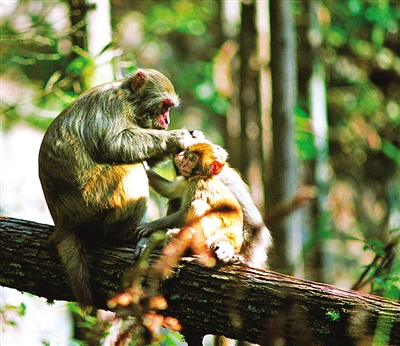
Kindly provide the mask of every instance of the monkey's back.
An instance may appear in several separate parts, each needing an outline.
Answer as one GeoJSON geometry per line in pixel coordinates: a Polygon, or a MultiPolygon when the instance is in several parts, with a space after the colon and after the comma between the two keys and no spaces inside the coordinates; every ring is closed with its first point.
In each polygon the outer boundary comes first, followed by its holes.
{"type": "MultiPolygon", "coordinates": [[[[96,225],[101,227],[105,224],[121,221],[128,215],[132,218],[132,214],[143,215],[146,209],[149,195],[147,186],[148,182],[144,167],[141,162],[125,163],[118,159],[120,152],[110,153],[110,149],[105,147],[104,140],[105,134],[109,132],[119,133],[130,126],[128,118],[115,119],[122,108],[126,113],[130,110],[121,101],[121,81],[104,84],[88,90],[76,99],[51,123],[44,136],[39,153],[39,175],[46,200],[56,226],[63,224],[72,227],[84,223],[96,225]],[[136,183],[141,180],[141,184],[136,183]]],[[[141,220],[131,220],[134,226],[141,220]]]]}

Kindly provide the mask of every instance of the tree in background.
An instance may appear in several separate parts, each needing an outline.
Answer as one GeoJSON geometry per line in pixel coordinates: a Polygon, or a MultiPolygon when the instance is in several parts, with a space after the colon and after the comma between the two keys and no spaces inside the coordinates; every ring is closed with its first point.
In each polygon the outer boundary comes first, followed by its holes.
{"type": "MultiPolygon", "coordinates": [[[[295,195],[300,183],[298,157],[295,144],[295,110],[297,94],[297,81],[295,27],[291,1],[275,2],[270,1],[271,21],[271,60],[272,82],[272,130],[273,142],[272,175],[267,197],[272,207],[280,203],[284,203],[295,195]]],[[[302,268],[296,268],[296,262],[299,258],[301,253],[301,229],[300,214],[296,211],[284,219],[272,224],[275,250],[277,257],[275,266],[294,273],[302,268]]]]}
{"type": "Polygon", "coordinates": [[[240,104],[239,113],[240,111],[240,162],[238,168],[249,183],[252,188],[253,195],[260,207],[263,206],[263,197],[262,193],[263,187],[263,167],[262,162],[263,158],[262,123],[261,115],[260,74],[257,22],[256,11],[256,6],[255,2],[242,4],[241,13],[241,23],[239,39],[240,73],[239,98],[240,104]]]}

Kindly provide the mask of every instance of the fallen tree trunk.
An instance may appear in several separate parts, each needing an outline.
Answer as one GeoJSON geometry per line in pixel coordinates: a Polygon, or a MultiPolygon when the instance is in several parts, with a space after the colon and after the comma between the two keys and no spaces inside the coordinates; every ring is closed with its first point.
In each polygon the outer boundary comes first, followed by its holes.
{"type": "MultiPolygon", "coordinates": [[[[353,345],[376,342],[380,345],[400,345],[400,303],[375,296],[296,278],[269,271],[258,270],[243,266],[226,266],[219,268],[206,268],[197,264],[192,258],[183,258],[176,267],[174,277],[163,282],[162,291],[168,302],[168,308],[164,313],[179,319],[184,327],[193,335],[218,334],[241,340],[246,340],[264,345],[271,345],[281,341],[288,345],[353,345]]],[[[48,241],[50,235],[53,230],[52,226],[4,217],[0,217],[0,243],[2,251],[0,284],[45,297],[50,300],[74,300],[66,276],[55,250],[48,241]]],[[[94,258],[93,272],[94,284],[98,289],[94,294],[95,305],[100,308],[106,308],[106,301],[118,289],[123,272],[134,264],[134,247],[110,247],[104,248],[90,248],[94,258]]]]}

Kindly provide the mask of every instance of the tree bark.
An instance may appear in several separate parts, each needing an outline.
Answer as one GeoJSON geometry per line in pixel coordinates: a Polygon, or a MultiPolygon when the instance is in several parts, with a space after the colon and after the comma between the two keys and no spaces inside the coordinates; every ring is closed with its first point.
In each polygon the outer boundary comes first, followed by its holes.
{"type": "MultiPolygon", "coordinates": [[[[188,257],[182,259],[174,270],[174,276],[163,283],[161,290],[168,302],[168,309],[162,313],[178,318],[184,327],[193,335],[217,334],[270,346],[282,341],[287,345],[353,345],[375,341],[380,345],[400,345],[400,303],[368,294],[304,280],[268,271],[257,270],[244,266],[229,266],[206,268],[197,264],[193,258],[188,257]]],[[[56,252],[48,241],[52,226],[4,217],[0,217],[0,243],[2,251],[0,284],[45,297],[51,300],[73,300],[65,274],[56,252]]],[[[93,279],[98,291],[94,293],[95,305],[100,308],[106,308],[106,299],[117,291],[123,272],[134,264],[134,247],[123,246],[106,248],[92,247],[90,251],[94,257],[93,279]]]]}

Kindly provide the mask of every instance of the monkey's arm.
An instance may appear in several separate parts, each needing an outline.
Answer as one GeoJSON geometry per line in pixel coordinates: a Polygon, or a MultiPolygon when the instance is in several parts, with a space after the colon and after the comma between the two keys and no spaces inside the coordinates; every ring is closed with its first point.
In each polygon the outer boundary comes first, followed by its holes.
{"type": "Polygon", "coordinates": [[[169,198],[167,199],[182,198],[183,196],[183,191],[185,191],[183,184],[185,184],[183,177],[177,177],[174,181],[170,181],[162,177],[151,169],[147,169],[147,175],[149,179],[149,183],[152,188],[158,193],[164,197],[169,198]]]}
{"type": "MultiPolygon", "coordinates": [[[[119,149],[121,154],[129,163],[129,160],[136,161],[140,161],[152,158],[158,158],[163,157],[167,154],[172,153],[190,143],[192,138],[190,134],[187,130],[175,130],[171,131],[157,130],[145,130],[137,128],[128,129],[120,133],[115,139],[116,147],[111,149],[111,152],[118,152],[119,149]]],[[[112,141],[108,143],[112,146],[112,141]]]]}
{"type": "Polygon", "coordinates": [[[190,144],[192,140],[191,134],[186,130],[174,130],[170,131],[151,129],[143,129],[127,122],[118,121],[99,115],[99,119],[95,119],[90,123],[93,127],[100,127],[90,131],[86,130],[84,133],[84,142],[87,150],[98,163],[130,163],[139,162],[148,159],[160,159],[190,144]]]}
{"type": "MultiPolygon", "coordinates": [[[[163,196],[170,199],[180,199],[184,200],[184,194],[190,189],[186,181],[183,177],[177,177],[174,181],[170,181],[162,177],[152,170],[147,168],[146,169],[150,184],[152,188],[163,196]]],[[[172,228],[182,228],[186,223],[186,217],[188,210],[187,204],[183,203],[178,211],[167,216],[145,224],[139,225],[136,229],[136,233],[138,237],[145,237],[157,230],[166,230],[172,228]]],[[[146,164],[144,164],[145,168],[146,164]]]]}
{"type": "Polygon", "coordinates": [[[149,236],[152,233],[159,230],[165,231],[172,228],[181,228],[185,226],[186,215],[187,211],[181,209],[174,213],[167,216],[151,222],[140,225],[136,228],[135,232],[138,238],[141,238],[149,236]]]}

